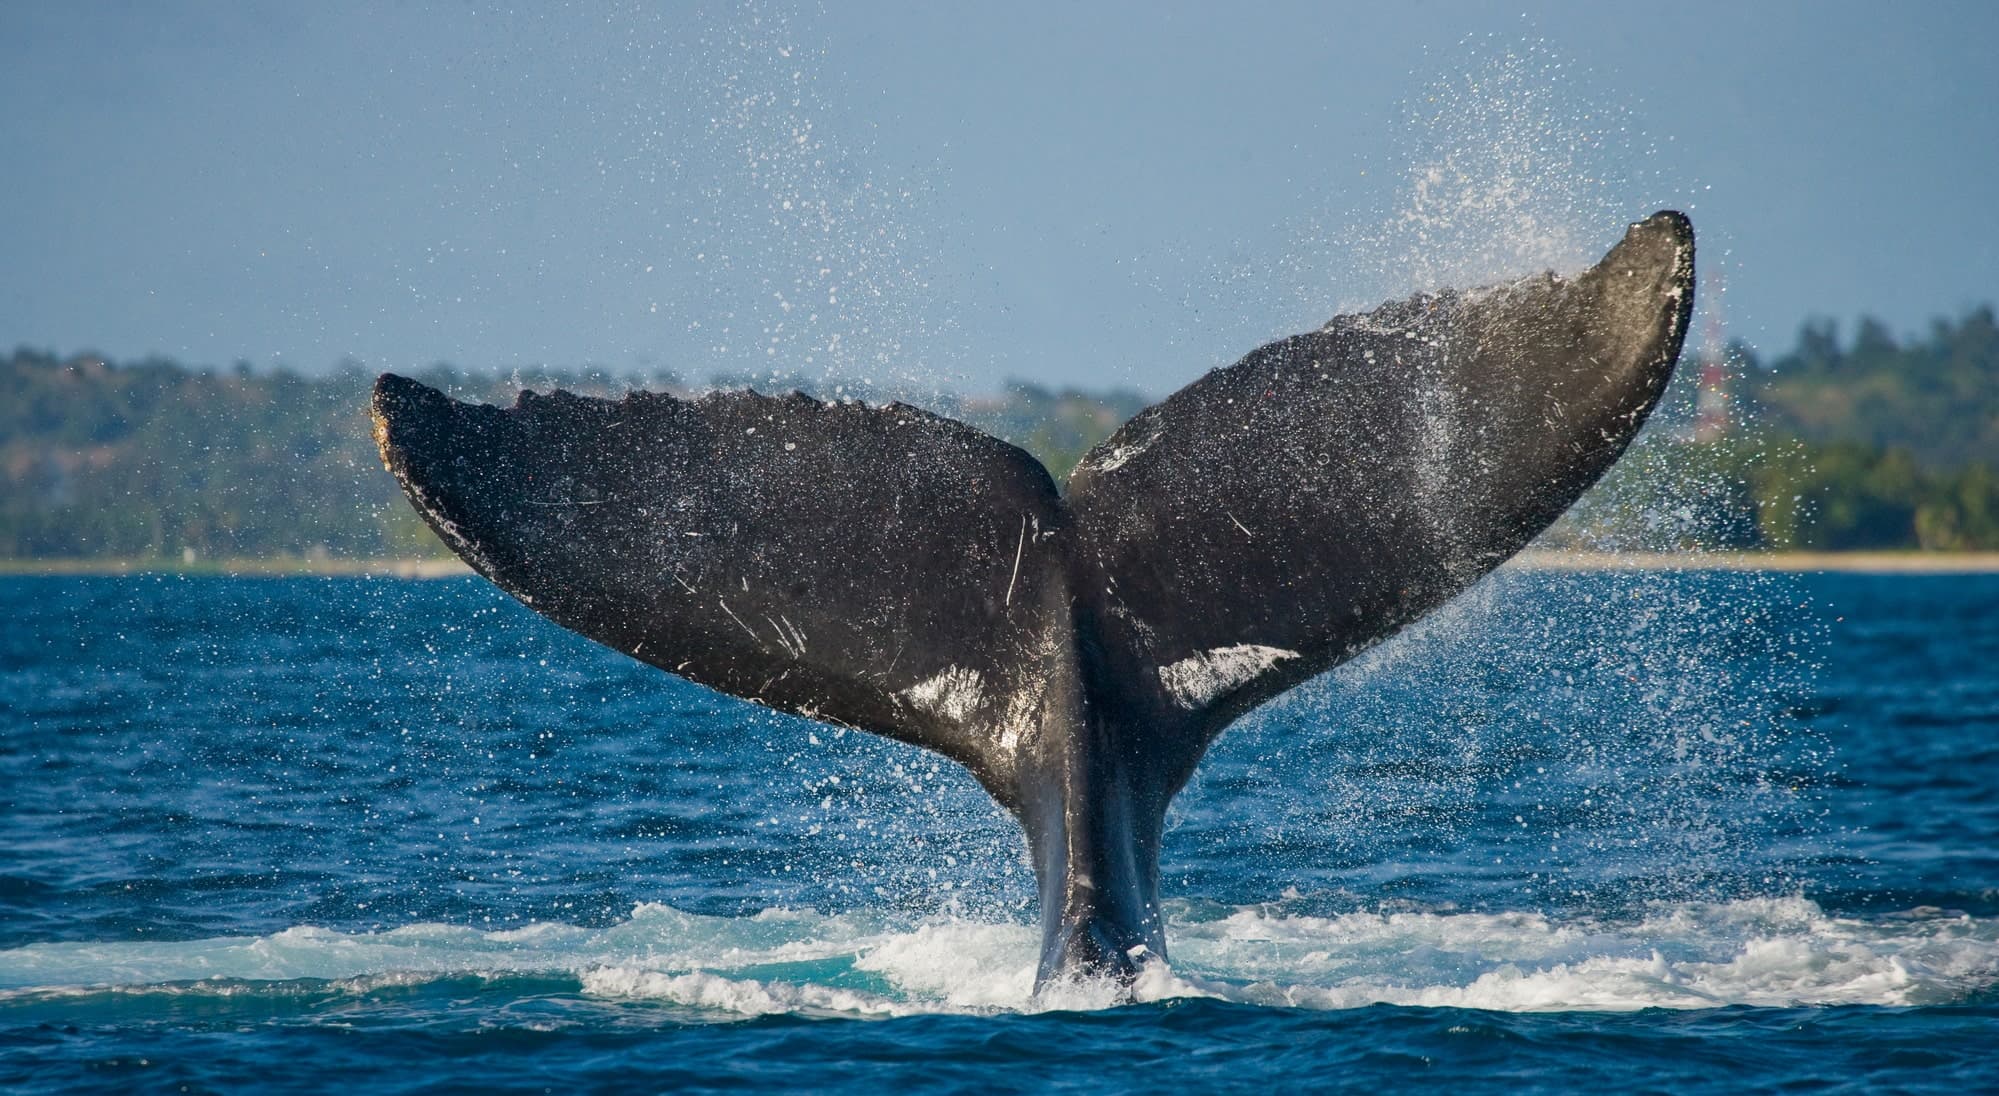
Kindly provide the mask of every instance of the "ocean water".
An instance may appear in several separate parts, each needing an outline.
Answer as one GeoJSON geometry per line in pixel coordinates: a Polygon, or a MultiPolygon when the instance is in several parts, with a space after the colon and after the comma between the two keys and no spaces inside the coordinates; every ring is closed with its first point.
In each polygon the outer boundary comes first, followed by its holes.
{"type": "Polygon", "coordinates": [[[1174,807],[1164,855],[1171,959],[1121,1008],[1098,986],[1035,998],[1032,883],[1017,828],[951,765],[905,747],[761,711],[657,673],[559,630],[475,579],[11,578],[0,588],[0,1087],[117,1091],[719,1089],[1102,1091],[1434,1088],[1510,1092],[1600,1087],[1639,1092],[1980,1090],[1999,1079],[1999,577],[1508,571],[1411,631],[1245,720],[1223,738],[1174,807]]]}

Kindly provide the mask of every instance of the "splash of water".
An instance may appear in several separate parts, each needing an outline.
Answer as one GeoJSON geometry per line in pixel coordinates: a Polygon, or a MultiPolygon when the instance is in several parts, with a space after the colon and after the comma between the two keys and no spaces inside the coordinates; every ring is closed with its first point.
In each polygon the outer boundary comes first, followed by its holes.
{"type": "MultiPolygon", "coordinates": [[[[783,9],[748,4],[696,33],[694,46],[703,70],[677,80],[664,80],[630,127],[628,173],[674,191],[659,204],[683,207],[677,220],[656,223],[657,235],[645,269],[678,268],[706,292],[696,299],[660,299],[648,304],[660,324],[675,328],[695,361],[726,383],[772,388],[797,383],[858,381],[863,390],[935,391],[934,364],[949,324],[930,304],[929,246],[918,227],[929,184],[921,177],[889,173],[876,161],[864,131],[821,90],[825,53],[809,29],[783,9]],[[693,116],[659,120],[669,104],[683,101],[693,116]],[[653,177],[661,162],[676,165],[668,178],[653,177]],[[669,135],[692,148],[665,148],[669,135]]],[[[674,36],[668,13],[629,13],[635,73],[657,73],[653,43],[674,36]]]]}
{"type": "Polygon", "coordinates": [[[1356,231],[1341,241],[1353,264],[1348,301],[1363,308],[1383,298],[1448,288],[1471,288],[1546,270],[1570,272],[1592,263],[1621,226],[1638,212],[1629,193],[1645,159],[1634,146],[1631,111],[1592,83],[1586,71],[1542,42],[1527,41],[1500,46],[1484,39],[1461,42],[1459,58],[1404,105],[1401,183],[1394,206],[1372,227],[1356,231]]]}

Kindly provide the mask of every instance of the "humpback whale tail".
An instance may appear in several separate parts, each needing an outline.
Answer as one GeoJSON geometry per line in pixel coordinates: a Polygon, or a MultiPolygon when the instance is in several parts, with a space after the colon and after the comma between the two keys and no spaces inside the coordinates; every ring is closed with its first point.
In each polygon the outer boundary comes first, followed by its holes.
{"type": "Polygon", "coordinates": [[[1415,296],[1263,347],[1139,414],[1083,459],[1064,494],[1031,455],[965,425],[900,403],[877,407],[728,391],[690,401],[648,392],[611,400],[523,392],[512,409],[460,403],[409,379],[382,376],[372,411],[381,455],[427,523],[480,573],[553,621],[659,668],[758,704],[907,741],[960,762],[1024,825],[1039,883],[1044,937],[1040,981],[1086,971],[1126,976],[1166,950],[1157,896],[1164,811],[1215,737],[1241,714],[1387,637],[1476,581],[1545,528],[1614,462],[1635,435],[1667,385],[1692,309],[1694,234],[1685,216],[1664,211],[1634,225],[1596,266],[1572,278],[1543,275],[1483,289],[1415,296]]]}

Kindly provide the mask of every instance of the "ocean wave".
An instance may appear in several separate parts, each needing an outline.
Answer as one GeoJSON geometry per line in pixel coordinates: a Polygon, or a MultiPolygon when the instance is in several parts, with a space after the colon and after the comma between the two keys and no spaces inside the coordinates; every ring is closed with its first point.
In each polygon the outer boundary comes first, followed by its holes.
{"type": "MultiPolygon", "coordinates": [[[[748,917],[705,916],[643,903],[624,921],[599,929],[549,922],[499,932],[432,923],[358,934],[302,925],[266,936],[199,940],[38,943],[0,952],[0,1009],[16,1010],[81,998],[184,997],[353,1000],[449,981],[457,991],[668,1005],[675,1017],[722,1020],[784,1014],[863,1017],[1101,1008],[1116,1003],[1111,987],[1084,983],[1032,993],[1039,934],[1029,924],[940,916],[917,921],[869,911],[839,914],[773,909],[748,917]]],[[[1999,984],[1999,920],[1927,908],[1868,919],[1834,916],[1804,897],[1658,905],[1625,920],[1562,919],[1531,912],[1400,911],[1308,916],[1270,905],[1208,910],[1176,905],[1169,928],[1174,964],[1152,966],[1134,989],[1140,1002],[1195,997],[1304,1009],[1345,1009],[1377,1004],[1515,1011],[1621,1011],[1731,1006],[1928,1005],[1968,1000],[1999,984]]]]}

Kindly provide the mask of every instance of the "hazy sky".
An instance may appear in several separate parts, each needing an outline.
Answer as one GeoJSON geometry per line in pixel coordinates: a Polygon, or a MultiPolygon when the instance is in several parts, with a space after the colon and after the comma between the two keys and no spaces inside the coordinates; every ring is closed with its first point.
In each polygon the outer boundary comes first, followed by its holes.
{"type": "Polygon", "coordinates": [[[1728,331],[1767,349],[1785,349],[1806,316],[1876,314],[1904,332],[1998,295],[1999,4],[1416,2],[1255,6],[1078,4],[530,5],[532,15],[461,4],[313,5],[282,3],[0,5],[0,344],[320,368],[350,356],[371,366],[547,364],[847,376],[989,389],[1005,377],[1166,390],[1265,341],[1412,288],[1584,262],[1615,239],[1624,222],[1666,205],[1690,210],[1701,237],[1703,274],[1725,271],[1728,331]]]}

